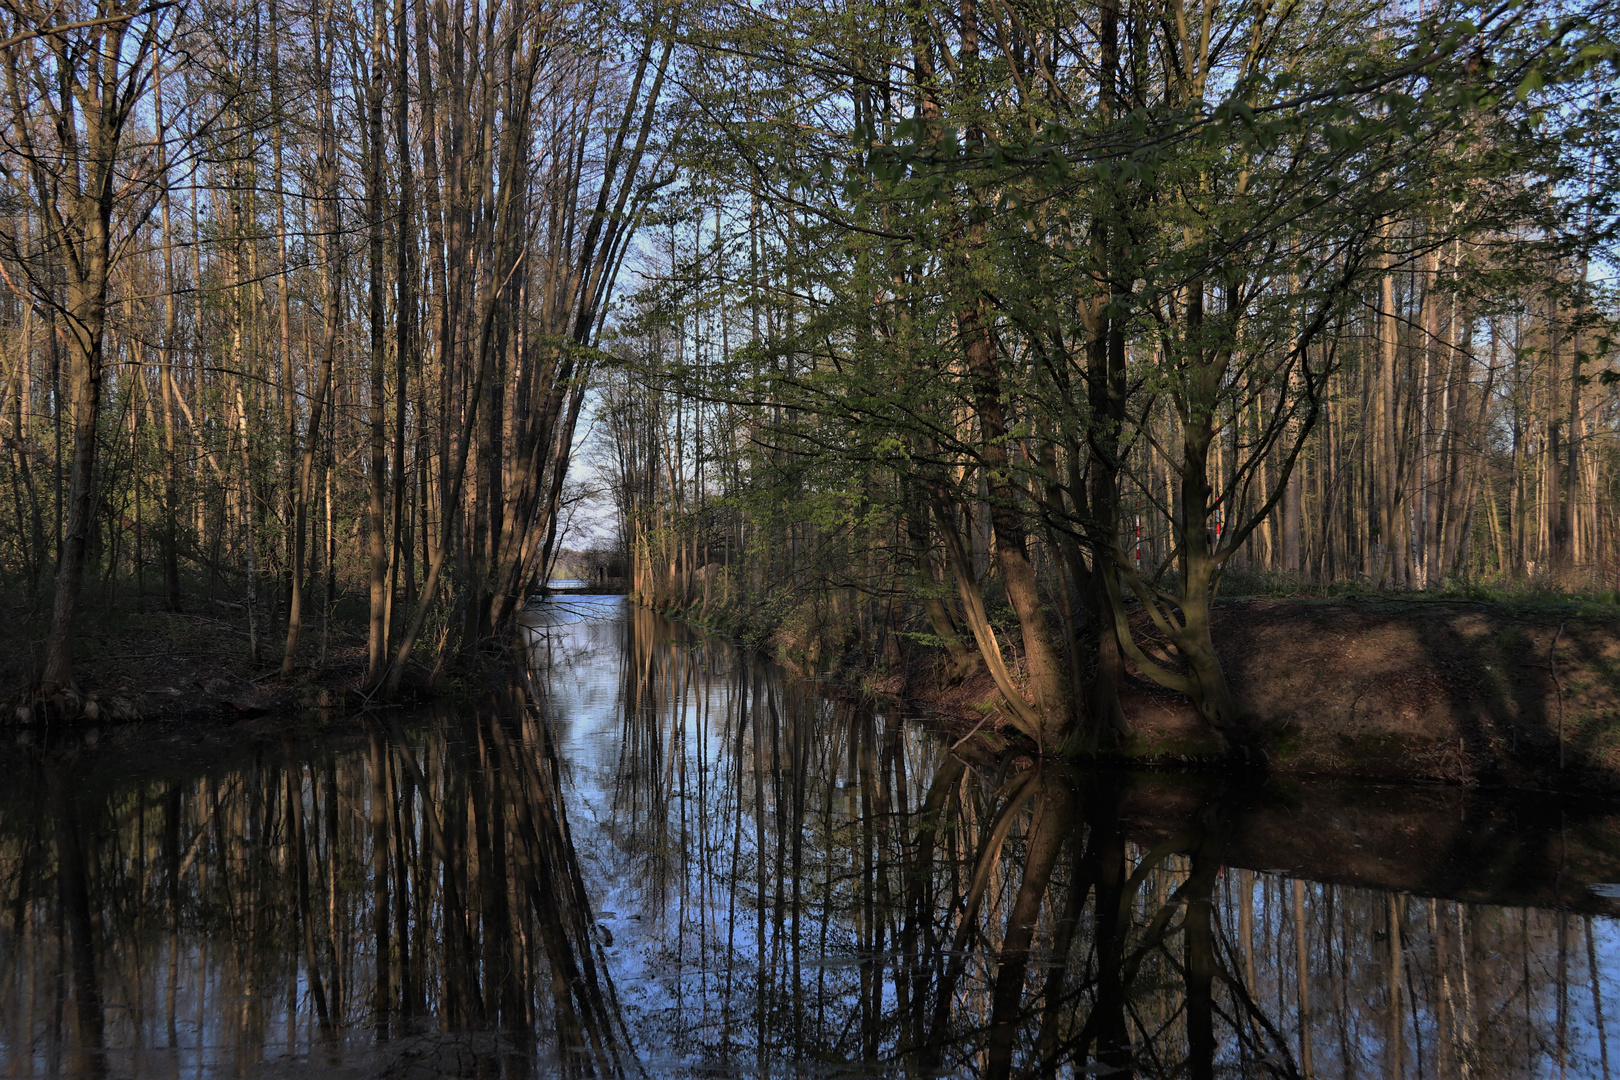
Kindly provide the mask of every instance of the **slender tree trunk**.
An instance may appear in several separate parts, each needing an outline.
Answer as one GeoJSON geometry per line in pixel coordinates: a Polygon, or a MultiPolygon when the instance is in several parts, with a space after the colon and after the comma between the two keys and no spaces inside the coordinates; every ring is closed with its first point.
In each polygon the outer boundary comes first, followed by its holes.
{"type": "MultiPolygon", "coordinates": [[[[329,36],[323,62],[321,24],[318,18],[314,23],[314,48],[322,131],[317,173],[320,183],[318,202],[322,248],[322,281],[324,288],[323,337],[319,384],[312,398],[295,503],[293,549],[287,635],[281,671],[288,675],[294,670],[303,616],[307,519],[324,403],[331,388],[335,355],[341,323],[341,268],[338,264],[339,205],[338,200],[336,146],[329,75],[331,71],[331,40],[329,36]]],[[[331,542],[330,494],[326,498],[328,546],[331,542]]],[[[323,628],[328,616],[323,602],[323,628]]],[[[330,468],[326,470],[329,485],[330,468]]]]}
{"type": "Polygon", "coordinates": [[[249,661],[256,664],[258,660],[257,582],[258,572],[256,545],[257,541],[254,523],[251,460],[249,441],[249,429],[242,381],[239,377],[235,382],[235,394],[238,422],[239,450],[242,470],[241,499],[241,512],[246,544],[246,602],[249,643],[249,661]]]}
{"type": "MultiPolygon", "coordinates": [[[[1126,721],[1120,699],[1125,668],[1115,627],[1114,592],[1103,578],[1113,575],[1113,546],[1121,526],[1119,449],[1125,418],[1126,394],[1126,338],[1114,309],[1125,299],[1118,285],[1108,277],[1123,263],[1122,233],[1127,227],[1128,214],[1122,198],[1106,187],[1095,195],[1097,207],[1090,233],[1091,252],[1099,267],[1089,284],[1092,294],[1082,312],[1087,338],[1087,394],[1093,421],[1086,429],[1090,454],[1088,512],[1092,534],[1093,570],[1085,599],[1097,617],[1096,667],[1088,703],[1090,737],[1099,742],[1123,738],[1126,721]]],[[[1106,123],[1126,107],[1121,83],[1119,36],[1119,0],[1106,0],[1099,10],[1099,108],[1106,123]]],[[[1071,480],[1080,480],[1076,446],[1070,448],[1071,480]]],[[[1075,498],[1082,497],[1076,485],[1075,498]]]]}
{"type": "MultiPolygon", "coordinates": [[[[1374,380],[1374,416],[1373,469],[1375,480],[1379,560],[1376,569],[1376,588],[1381,592],[1395,574],[1399,523],[1396,472],[1396,374],[1398,327],[1395,303],[1393,275],[1388,272],[1389,257],[1386,253],[1382,258],[1385,271],[1380,278],[1380,304],[1377,325],[1378,350],[1374,380]]],[[[1386,238],[1390,230],[1386,225],[1386,238]]]]}
{"type": "Polygon", "coordinates": [[[175,342],[178,335],[178,317],[174,266],[170,187],[167,156],[167,130],[164,120],[161,64],[155,57],[153,68],[154,117],[156,122],[158,167],[161,179],[160,210],[163,240],[164,322],[161,361],[162,430],[164,449],[164,514],[161,539],[166,601],[170,611],[179,611],[181,606],[178,560],[179,536],[177,479],[177,455],[174,418],[174,370],[175,342]]]}
{"type": "Polygon", "coordinates": [[[386,352],[383,319],[382,159],[384,58],[383,53],[384,0],[373,0],[373,25],[368,86],[367,167],[370,358],[368,528],[369,599],[367,685],[374,685],[382,676],[387,659],[388,549],[385,522],[385,493],[387,465],[385,434],[385,374],[386,352]]]}
{"type": "MultiPolygon", "coordinates": [[[[1286,574],[1298,574],[1304,570],[1303,554],[1305,474],[1303,458],[1290,472],[1281,500],[1280,513],[1281,526],[1280,569],[1286,574]]],[[[1296,441],[1299,436],[1297,420],[1290,420],[1291,442],[1296,441]]],[[[1298,374],[1291,376],[1291,392],[1298,392],[1298,374]]]]}
{"type": "Polygon", "coordinates": [[[275,195],[275,225],[277,241],[278,273],[277,280],[281,391],[284,436],[282,517],[286,537],[283,591],[290,607],[296,573],[293,522],[296,512],[298,476],[297,461],[297,366],[292,352],[288,233],[285,208],[287,195],[284,174],[284,139],[285,119],[282,114],[278,6],[270,9],[271,27],[271,69],[272,161],[275,195]]]}
{"type": "Polygon", "coordinates": [[[404,557],[408,594],[413,570],[406,526],[405,504],[407,479],[405,456],[407,416],[407,361],[411,357],[416,315],[416,287],[413,257],[417,240],[414,227],[414,191],[411,146],[409,138],[407,0],[398,0],[395,23],[396,84],[395,91],[395,133],[400,181],[396,230],[397,276],[395,422],[393,454],[392,532],[391,576],[388,589],[389,608],[388,637],[392,639],[395,621],[393,615],[401,558],[404,557]]]}

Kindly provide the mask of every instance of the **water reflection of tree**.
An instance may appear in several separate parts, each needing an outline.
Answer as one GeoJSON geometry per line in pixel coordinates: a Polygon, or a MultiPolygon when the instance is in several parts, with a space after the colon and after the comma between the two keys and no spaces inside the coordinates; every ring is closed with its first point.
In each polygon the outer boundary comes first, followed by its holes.
{"type": "Polygon", "coordinates": [[[428,1073],[526,1074],[700,1068],[1067,1075],[1083,1068],[1149,1076],[1608,1075],[1594,927],[1565,911],[1455,903],[1223,867],[1232,814],[1218,792],[1159,833],[1127,816],[1126,780],[1010,760],[964,760],[916,723],[779,678],[770,668],[645,614],[549,636],[550,697],[610,660],[616,683],[591,688],[618,727],[601,788],[607,811],[584,842],[573,835],[588,778],[555,737],[578,719],[520,699],[351,736],[249,748],[206,767],[131,767],[114,751],[35,750],[0,781],[0,1072],[55,1075],[206,1072],[291,1053],[301,1062],[370,1055],[385,1073],[408,1058],[428,1073]],[[590,901],[607,884],[635,906],[616,920],[590,901]]]}
{"type": "Polygon", "coordinates": [[[1607,1048],[1583,1044],[1570,1017],[1594,1023],[1601,1011],[1595,952],[1580,948],[1580,925],[1559,912],[1459,904],[1223,868],[1225,800],[1213,797],[1179,834],[1145,845],[1122,818],[1121,778],[958,758],[915,725],[857,703],[834,701],[741,655],[730,661],[645,611],[635,616],[622,678],[623,740],[613,779],[613,837],[625,860],[612,873],[640,884],[641,915],[660,929],[643,940],[672,992],[639,1003],[637,1028],[689,1062],[762,1070],[808,1060],[912,1073],[1061,1074],[1080,1066],[1150,1076],[1519,1075],[1548,1065],[1600,1069],[1607,1048]],[[1590,992],[1585,1009],[1574,1003],[1572,986],[1590,992]]]}
{"type": "Polygon", "coordinates": [[[27,801],[14,790],[0,820],[0,896],[9,915],[0,936],[10,973],[0,1005],[0,1071],[79,1075],[188,1071],[296,1054],[323,1060],[359,1053],[381,1063],[401,1054],[428,1061],[454,1032],[454,1059],[488,1075],[528,1075],[538,1060],[588,1073],[625,1071],[623,1036],[558,791],[556,763],[542,722],[518,701],[498,710],[373,732],[366,739],[258,752],[205,774],[117,780],[117,763],[50,750],[34,757],[27,801]],[[369,1028],[379,1039],[357,1051],[353,1035],[369,1028]]]}

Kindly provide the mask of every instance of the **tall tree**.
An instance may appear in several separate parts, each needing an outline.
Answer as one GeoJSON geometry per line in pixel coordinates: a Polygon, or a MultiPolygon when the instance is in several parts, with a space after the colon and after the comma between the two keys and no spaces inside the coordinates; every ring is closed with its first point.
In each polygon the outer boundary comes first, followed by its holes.
{"type": "Polygon", "coordinates": [[[116,266],[133,232],[150,212],[154,177],[144,159],[152,147],[132,145],[133,118],[151,78],[153,56],[166,32],[183,14],[171,3],[143,6],[111,0],[47,5],[19,0],[7,3],[6,77],[11,121],[0,133],[6,154],[19,163],[40,234],[37,247],[29,235],[0,231],[10,261],[25,273],[29,292],[62,318],[67,337],[72,408],[72,456],[66,501],[67,510],[40,689],[43,695],[75,694],[74,663],[75,618],[85,575],[94,505],[110,288],[116,266]]]}

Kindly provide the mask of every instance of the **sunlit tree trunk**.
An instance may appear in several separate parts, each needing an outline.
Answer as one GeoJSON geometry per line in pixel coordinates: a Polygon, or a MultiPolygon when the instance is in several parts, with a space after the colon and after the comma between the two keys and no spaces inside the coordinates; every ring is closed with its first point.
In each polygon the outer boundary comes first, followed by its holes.
{"type": "Polygon", "coordinates": [[[161,62],[154,56],[153,77],[153,102],[157,141],[157,160],[161,180],[160,211],[163,251],[164,314],[160,378],[162,409],[164,519],[160,539],[167,605],[171,611],[179,611],[181,604],[179,569],[179,516],[177,482],[177,453],[174,418],[175,396],[174,367],[178,329],[177,283],[175,278],[170,183],[167,153],[168,137],[165,121],[161,62]]]}

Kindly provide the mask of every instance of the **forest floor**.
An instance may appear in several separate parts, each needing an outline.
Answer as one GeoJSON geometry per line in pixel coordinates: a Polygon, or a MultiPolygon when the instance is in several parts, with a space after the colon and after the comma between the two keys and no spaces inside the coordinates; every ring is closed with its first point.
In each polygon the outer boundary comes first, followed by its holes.
{"type": "MultiPolygon", "coordinates": [[[[85,720],[298,722],[313,716],[332,716],[365,703],[357,694],[367,657],[364,613],[337,612],[323,647],[319,622],[306,628],[298,670],[286,677],[279,674],[282,634],[259,638],[260,661],[250,660],[249,637],[235,611],[222,611],[223,618],[195,611],[175,613],[154,607],[140,610],[90,611],[81,616],[75,646],[76,676],[85,720]]],[[[0,612],[0,718],[33,719],[30,691],[44,662],[44,633],[36,623],[13,612],[9,619],[0,612]]],[[[469,678],[511,678],[511,673],[478,672],[440,679],[440,691],[454,696],[469,678]]]]}
{"type": "MultiPolygon", "coordinates": [[[[1620,790],[1620,624],[1611,605],[1458,601],[1367,596],[1330,599],[1217,599],[1212,622],[1218,652],[1236,697],[1253,712],[1253,736],[1274,772],[1493,784],[1520,788],[1620,790]]],[[[1128,735],[1121,754],[1132,759],[1177,761],[1214,757],[1217,750],[1210,731],[1185,696],[1157,687],[1130,668],[1124,696],[1128,735]]],[[[953,687],[913,672],[867,681],[871,689],[907,700],[938,715],[952,730],[965,730],[985,718],[996,698],[993,686],[985,675],[953,687]]],[[[1148,655],[1170,660],[1140,609],[1132,620],[1148,655]]]]}

